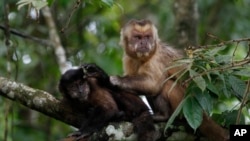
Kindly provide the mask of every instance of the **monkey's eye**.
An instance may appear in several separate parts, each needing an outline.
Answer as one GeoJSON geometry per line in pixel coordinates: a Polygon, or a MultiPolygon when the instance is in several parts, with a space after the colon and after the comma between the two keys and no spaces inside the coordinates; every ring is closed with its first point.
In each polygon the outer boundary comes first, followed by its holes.
{"type": "Polygon", "coordinates": [[[141,39],[141,36],[139,35],[134,35],[133,38],[136,39],[141,39]]]}

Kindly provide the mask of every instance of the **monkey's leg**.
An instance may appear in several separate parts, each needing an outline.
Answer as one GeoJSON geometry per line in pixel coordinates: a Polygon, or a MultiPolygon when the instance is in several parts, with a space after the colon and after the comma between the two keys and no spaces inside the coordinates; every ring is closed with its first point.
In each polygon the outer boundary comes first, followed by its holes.
{"type": "Polygon", "coordinates": [[[170,112],[171,113],[169,101],[166,99],[164,99],[162,94],[159,94],[159,95],[155,97],[151,97],[153,100],[154,113],[153,117],[154,121],[159,122],[167,121],[170,116],[170,112]]]}
{"type": "Polygon", "coordinates": [[[213,141],[229,141],[229,133],[219,125],[216,123],[208,116],[204,113],[203,114],[203,120],[199,128],[202,134],[203,134],[213,141]]]}

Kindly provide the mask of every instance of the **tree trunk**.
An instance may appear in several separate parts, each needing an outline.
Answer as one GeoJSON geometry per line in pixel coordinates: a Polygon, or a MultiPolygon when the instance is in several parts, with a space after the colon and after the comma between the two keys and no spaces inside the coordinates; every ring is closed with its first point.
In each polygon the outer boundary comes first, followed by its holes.
{"type": "Polygon", "coordinates": [[[176,44],[175,42],[176,47],[180,48],[184,48],[189,46],[192,45],[196,45],[197,43],[197,28],[198,12],[198,8],[196,0],[175,0],[173,7],[174,12],[175,16],[175,20],[176,38],[176,44]]]}

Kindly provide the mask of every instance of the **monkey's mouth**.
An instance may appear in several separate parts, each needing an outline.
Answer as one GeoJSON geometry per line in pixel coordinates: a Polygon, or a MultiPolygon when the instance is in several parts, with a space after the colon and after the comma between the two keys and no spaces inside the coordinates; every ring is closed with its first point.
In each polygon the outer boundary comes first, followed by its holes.
{"type": "Polygon", "coordinates": [[[136,44],[135,47],[135,51],[138,53],[147,55],[147,54],[151,52],[153,47],[151,47],[153,46],[149,44],[147,45],[142,45],[138,44],[140,45],[136,44]]]}
{"type": "Polygon", "coordinates": [[[145,57],[149,56],[149,55],[152,50],[152,48],[148,46],[142,46],[144,47],[140,46],[142,47],[137,47],[136,49],[136,53],[137,57],[145,57]]]}

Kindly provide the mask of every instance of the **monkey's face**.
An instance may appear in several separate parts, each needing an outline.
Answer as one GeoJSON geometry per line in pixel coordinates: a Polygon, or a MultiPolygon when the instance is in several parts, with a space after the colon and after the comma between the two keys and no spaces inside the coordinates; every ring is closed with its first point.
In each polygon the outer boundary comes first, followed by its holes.
{"type": "Polygon", "coordinates": [[[77,69],[73,69],[69,70],[62,75],[59,85],[59,89],[61,93],[62,93],[67,97],[71,99],[80,100],[80,101],[84,101],[88,99],[88,96],[90,92],[89,84],[87,82],[84,78],[84,73],[81,67],[77,69]]]}
{"type": "Polygon", "coordinates": [[[134,58],[141,59],[143,60],[151,57],[155,52],[157,47],[157,43],[158,37],[156,28],[152,24],[152,23],[146,20],[141,20],[143,21],[130,21],[123,29],[121,33],[121,44],[124,46],[126,54],[134,58]]]}
{"type": "Polygon", "coordinates": [[[66,90],[69,95],[70,95],[72,99],[78,99],[78,100],[83,102],[86,101],[87,101],[90,91],[90,89],[88,83],[83,80],[79,79],[80,80],[76,80],[72,82],[68,85],[66,86],[66,90]]]}

